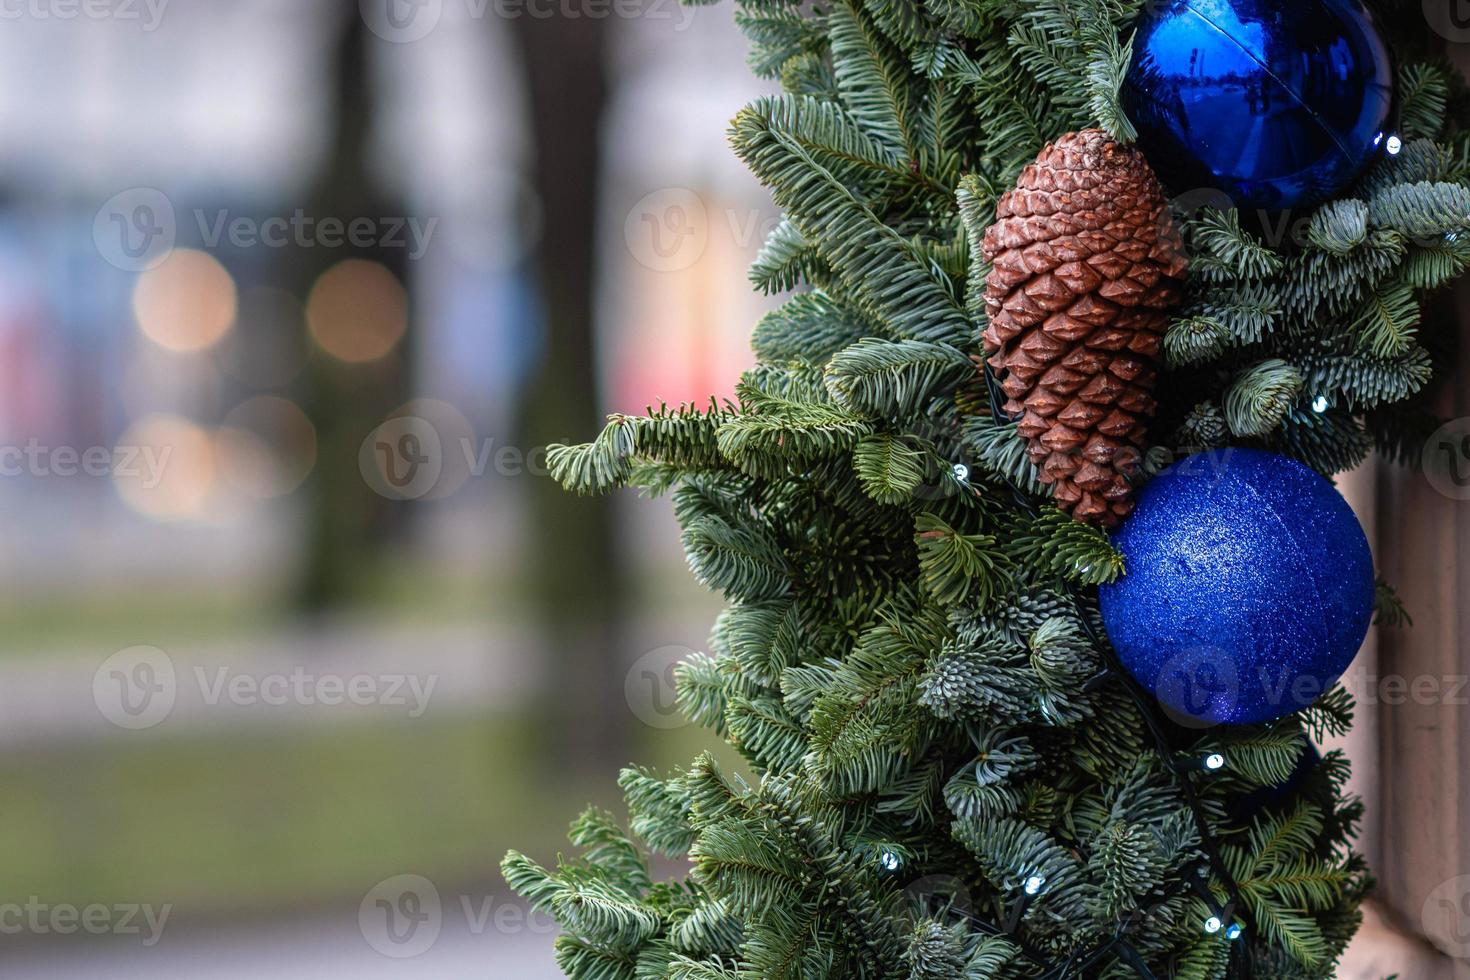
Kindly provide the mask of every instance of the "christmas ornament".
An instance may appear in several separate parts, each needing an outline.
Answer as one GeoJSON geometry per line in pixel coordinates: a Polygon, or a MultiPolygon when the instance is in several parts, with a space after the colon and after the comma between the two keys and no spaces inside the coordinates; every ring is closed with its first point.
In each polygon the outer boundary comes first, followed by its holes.
{"type": "Polygon", "coordinates": [[[1375,591],[1372,558],[1364,533],[1348,505],[1327,480],[1290,458],[1255,450],[1222,449],[1191,456],[1158,475],[1140,493],[1137,510],[1114,537],[1128,568],[1125,577],[1099,591],[1105,627],[1124,667],[1181,723],[1196,726],[1255,723],[1284,716],[1310,704],[1336,681],[1355,656],[1370,623],[1375,591]]]}
{"type": "Polygon", "coordinates": [[[1115,142],[1099,129],[1063,135],[1022,171],[1016,187],[998,199],[996,220],[983,237],[983,255],[993,265],[986,282],[985,304],[990,323],[983,337],[991,366],[1004,375],[1005,411],[1021,415],[1018,427],[1044,483],[1053,485],[1055,501],[1080,520],[1112,527],[1132,509],[1130,475],[1135,470],[1154,409],[1152,360],[1159,350],[1171,307],[1177,302],[1187,265],[1160,184],[1140,152],[1115,142]]]}
{"type": "Polygon", "coordinates": [[[1242,824],[1250,823],[1260,816],[1263,811],[1294,799],[1323,760],[1321,754],[1311,742],[1304,741],[1296,765],[1287,779],[1279,783],[1261,787],[1232,801],[1229,805],[1229,811],[1233,820],[1242,824]]]}
{"type": "Polygon", "coordinates": [[[1386,136],[1392,110],[1394,73],[1388,50],[1372,16],[1360,0],[1172,0],[1151,6],[1140,22],[1134,40],[1134,56],[1122,93],[1123,106],[1139,133],[1139,143],[1174,193],[1206,187],[1222,189],[1242,208],[1277,209],[1309,205],[1335,196],[1361,173],[1386,136]]]}

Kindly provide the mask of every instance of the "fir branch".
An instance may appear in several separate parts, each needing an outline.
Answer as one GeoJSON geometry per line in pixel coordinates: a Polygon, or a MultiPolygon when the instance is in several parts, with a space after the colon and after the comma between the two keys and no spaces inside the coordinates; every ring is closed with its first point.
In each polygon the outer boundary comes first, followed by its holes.
{"type": "Polygon", "coordinates": [[[1257,436],[1266,434],[1278,426],[1299,397],[1304,385],[1304,379],[1297,369],[1281,359],[1269,359],[1258,364],[1237,376],[1226,393],[1224,404],[1225,417],[1232,431],[1239,436],[1257,436]]]}
{"type": "Polygon", "coordinates": [[[852,117],[869,135],[883,143],[890,152],[907,159],[915,158],[916,153],[909,122],[913,100],[909,71],[896,52],[874,31],[861,12],[846,0],[836,0],[827,16],[833,63],[840,93],[852,117]]]}
{"type": "Polygon", "coordinates": [[[923,481],[928,468],[926,455],[911,444],[905,437],[881,433],[864,437],[855,448],[853,456],[854,468],[866,492],[879,503],[898,504],[907,500],[923,481]]]}
{"type": "Polygon", "coordinates": [[[1470,189],[1458,183],[1421,183],[1392,186],[1375,195],[1369,203],[1370,220],[1375,227],[1391,229],[1413,239],[1432,239],[1454,232],[1463,232],[1470,228],[1470,189]]]}
{"type": "Polygon", "coordinates": [[[934,513],[924,512],[917,517],[915,541],[918,548],[920,569],[926,588],[941,606],[953,605],[972,597],[977,606],[984,609],[1004,588],[1004,575],[1010,563],[999,552],[995,538],[982,534],[964,534],[952,527],[934,513]]]}
{"type": "Polygon", "coordinates": [[[836,402],[849,410],[863,415],[899,419],[916,411],[936,397],[942,397],[963,379],[973,376],[974,365],[966,355],[947,345],[911,341],[889,342],[869,338],[836,353],[827,366],[826,386],[836,402]]]}
{"type": "Polygon", "coordinates": [[[1278,255],[1241,227],[1238,210],[1207,208],[1200,209],[1194,216],[1185,220],[1185,236],[1201,258],[1206,258],[1228,270],[1231,276],[1240,279],[1257,279],[1269,276],[1281,270],[1283,263],[1278,255]]]}
{"type": "Polygon", "coordinates": [[[956,302],[953,286],[938,271],[917,259],[911,246],[854,194],[848,180],[856,166],[888,171],[900,167],[898,160],[860,134],[839,112],[808,99],[762,99],[736,116],[732,139],[737,152],[767,185],[808,240],[818,244],[818,250],[866,312],[887,325],[899,337],[932,342],[961,343],[969,333],[969,322],[956,302]]]}
{"type": "Polygon", "coordinates": [[[1399,130],[1404,139],[1434,138],[1443,130],[1450,87],[1450,77],[1439,65],[1424,63],[1412,63],[1400,67],[1398,74],[1399,130]]]}
{"type": "Polygon", "coordinates": [[[833,354],[878,331],[855,312],[842,306],[822,291],[814,291],[797,295],[763,317],[754,330],[752,345],[758,357],[769,364],[778,365],[791,361],[802,361],[815,366],[824,365],[833,354]]]}

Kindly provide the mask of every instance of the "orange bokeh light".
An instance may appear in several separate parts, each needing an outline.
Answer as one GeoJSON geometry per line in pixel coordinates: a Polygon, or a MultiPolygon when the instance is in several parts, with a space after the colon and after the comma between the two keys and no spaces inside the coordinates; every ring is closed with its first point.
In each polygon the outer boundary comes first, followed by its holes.
{"type": "Polygon", "coordinates": [[[138,276],[132,298],[133,313],[139,328],[151,341],[168,350],[182,352],[204,350],[216,344],[234,325],[237,311],[237,291],[232,277],[214,257],[197,250],[179,249],[172,252],[164,262],[138,276]]]}
{"type": "Polygon", "coordinates": [[[382,264],[352,258],[334,265],[319,278],[311,290],[306,311],[309,328],[314,341],[329,355],[348,363],[364,363],[379,359],[389,353],[402,338],[407,326],[408,307],[405,290],[396,277],[382,264]]]}

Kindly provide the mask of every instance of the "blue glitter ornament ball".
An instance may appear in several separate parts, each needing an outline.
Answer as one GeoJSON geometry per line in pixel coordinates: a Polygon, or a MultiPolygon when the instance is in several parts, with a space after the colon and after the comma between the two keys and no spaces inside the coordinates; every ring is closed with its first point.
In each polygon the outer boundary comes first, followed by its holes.
{"type": "Polygon", "coordinates": [[[1163,0],[1150,6],[1138,24],[1133,59],[1122,93],[1123,107],[1138,130],[1140,146],[1169,189],[1176,194],[1209,187],[1224,191],[1240,208],[1274,210],[1310,205],[1337,195],[1357,177],[1385,142],[1393,108],[1394,69],[1376,22],[1360,0],[1163,0]]]}
{"type": "Polygon", "coordinates": [[[1354,658],[1370,624],[1375,590],[1372,558],[1365,535],[1349,506],[1328,481],[1296,460],[1257,450],[1227,449],[1193,455],[1156,476],[1139,494],[1137,507],[1113,539],[1126,560],[1126,576],[1100,590],[1101,610],[1107,633],[1125,668],[1155,696],[1174,720],[1193,727],[1257,723],[1287,715],[1310,704],[1334,683],[1354,658]]]}

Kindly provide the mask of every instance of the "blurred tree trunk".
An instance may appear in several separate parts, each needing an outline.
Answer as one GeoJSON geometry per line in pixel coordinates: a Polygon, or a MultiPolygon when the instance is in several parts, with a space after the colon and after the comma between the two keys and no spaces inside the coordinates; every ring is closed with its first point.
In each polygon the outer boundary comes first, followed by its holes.
{"type": "MultiPolygon", "coordinates": [[[[518,437],[527,450],[554,442],[589,439],[601,421],[593,311],[597,188],[600,177],[599,127],[606,98],[605,57],[607,18],[522,17],[512,19],[522,58],[534,155],[533,182],[543,207],[543,234],[531,257],[543,316],[540,361],[526,382],[521,401],[518,437]]],[[[616,547],[613,502],[610,498],[578,498],[564,492],[548,478],[529,481],[530,551],[526,564],[549,653],[553,691],[548,703],[549,735],[561,764],[606,778],[609,764],[626,763],[625,728],[629,715],[623,695],[626,589],[616,547]]]]}
{"type": "MultiPolygon", "coordinates": [[[[318,349],[311,350],[304,376],[304,408],[317,430],[318,462],[308,486],[309,502],[306,558],[298,581],[297,600],[307,610],[318,611],[342,604],[361,588],[364,578],[375,570],[395,519],[400,519],[411,504],[391,504],[372,490],[359,472],[358,451],[368,434],[407,399],[410,342],[407,335],[391,353],[377,361],[356,365],[344,363],[318,349]]],[[[370,177],[373,104],[368,49],[372,36],[356,11],[343,17],[339,39],[328,63],[330,141],[326,157],[308,195],[304,212],[318,222],[331,217],[347,223],[358,217],[372,218],[382,241],[380,218],[407,215],[402,203],[388,199],[370,177]]],[[[315,280],[330,267],[348,258],[379,262],[404,284],[407,258],[405,249],[377,244],[361,247],[346,241],[339,247],[301,247],[291,251],[292,275],[298,296],[305,302],[315,280]]]]}

